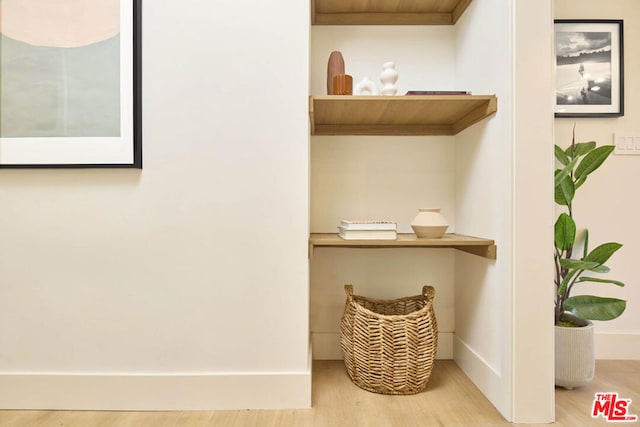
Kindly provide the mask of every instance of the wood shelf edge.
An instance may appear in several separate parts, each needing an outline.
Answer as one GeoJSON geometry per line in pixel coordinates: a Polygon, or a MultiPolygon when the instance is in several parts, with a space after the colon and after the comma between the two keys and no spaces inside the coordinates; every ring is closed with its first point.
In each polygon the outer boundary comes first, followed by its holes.
{"type": "Polygon", "coordinates": [[[452,13],[452,24],[456,24],[459,19],[463,14],[471,2],[473,0],[463,0],[459,2],[455,8],[452,13]]]}
{"type": "Polygon", "coordinates": [[[415,235],[411,233],[399,233],[397,240],[342,240],[337,233],[312,233],[309,238],[308,242],[309,246],[308,258],[312,260],[315,247],[349,248],[447,248],[452,248],[489,259],[497,259],[497,247],[493,240],[461,235],[453,233],[446,234],[443,239],[416,239],[415,235]]]}
{"type": "Polygon", "coordinates": [[[454,102],[457,100],[474,99],[483,99],[489,102],[493,99],[497,99],[496,94],[464,94],[448,95],[444,94],[424,95],[401,95],[388,96],[380,95],[308,95],[312,100],[316,100],[321,102],[334,101],[344,101],[348,102],[369,101],[394,102],[398,100],[401,100],[413,102],[421,102],[418,100],[439,101],[449,101],[454,102]]]}
{"type": "Polygon", "coordinates": [[[315,136],[316,132],[315,120],[314,109],[314,98],[313,96],[309,96],[309,109],[310,129],[310,134],[315,136]]]}
{"type": "Polygon", "coordinates": [[[312,25],[454,25],[465,12],[472,0],[457,0],[453,2],[448,2],[446,9],[442,9],[442,5],[437,2],[431,6],[424,7],[422,0],[403,1],[394,8],[387,7],[383,8],[373,2],[365,2],[350,0],[344,0],[339,8],[335,6],[334,2],[326,2],[322,0],[311,0],[311,18],[312,25]]]}
{"type": "Polygon", "coordinates": [[[494,243],[486,246],[460,246],[455,248],[455,249],[468,253],[489,259],[496,260],[497,258],[497,247],[494,243]]]}
{"type": "Polygon", "coordinates": [[[456,134],[489,117],[497,112],[497,99],[494,95],[487,103],[480,106],[468,113],[453,126],[453,134],[456,134]]]}
{"type": "Polygon", "coordinates": [[[311,135],[342,135],[421,136],[433,136],[437,135],[448,136],[454,135],[494,114],[497,110],[497,97],[493,95],[427,96],[423,97],[415,96],[397,96],[393,97],[377,96],[348,96],[326,95],[316,96],[310,95],[309,100],[309,113],[311,125],[311,135]],[[481,102],[455,122],[451,124],[447,122],[440,123],[406,124],[392,122],[382,123],[353,123],[349,124],[320,122],[315,118],[316,103],[324,109],[328,108],[335,102],[338,108],[357,108],[368,103],[385,106],[398,102],[394,107],[399,106],[406,108],[414,103],[442,103],[446,105],[454,105],[459,101],[461,111],[470,99],[481,102]]]}
{"type": "Polygon", "coordinates": [[[448,125],[394,125],[390,124],[364,125],[313,125],[312,135],[323,136],[353,135],[368,136],[452,136],[456,133],[452,126],[448,125]]]}
{"type": "Polygon", "coordinates": [[[453,25],[456,18],[455,11],[451,13],[407,13],[400,12],[396,13],[368,12],[332,13],[321,13],[314,10],[312,25],[453,25]]]}
{"type": "Polygon", "coordinates": [[[311,16],[311,25],[316,25],[317,21],[316,2],[315,0],[311,0],[310,6],[311,16]]]}

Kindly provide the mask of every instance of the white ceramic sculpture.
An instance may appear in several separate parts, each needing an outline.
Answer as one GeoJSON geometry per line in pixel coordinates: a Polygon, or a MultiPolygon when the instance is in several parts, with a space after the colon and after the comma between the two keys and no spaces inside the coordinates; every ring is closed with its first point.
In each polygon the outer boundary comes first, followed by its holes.
{"type": "Polygon", "coordinates": [[[440,208],[420,208],[418,214],[410,224],[418,238],[441,238],[444,234],[448,227],[448,223],[445,217],[440,212],[440,208]]]}
{"type": "Polygon", "coordinates": [[[395,64],[392,62],[385,62],[383,65],[383,70],[380,75],[380,79],[383,85],[382,89],[381,91],[382,95],[391,96],[395,95],[397,92],[397,88],[395,85],[398,79],[398,74],[395,68],[395,64]]]}
{"type": "Polygon", "coordinates": [[[355,87],[353,90],[353,95],[377,95],[379,94],[377,85],[367,77],[364,77],[355,87]]]}

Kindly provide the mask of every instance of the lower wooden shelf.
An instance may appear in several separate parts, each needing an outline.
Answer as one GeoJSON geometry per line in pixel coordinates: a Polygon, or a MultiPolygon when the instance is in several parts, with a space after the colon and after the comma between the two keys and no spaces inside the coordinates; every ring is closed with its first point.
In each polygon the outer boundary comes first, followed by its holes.
{"type": "Polygon", "coordinates": [[[455,234],[445,234],[441,239],[430,239],[418,238],[414,233],[398,234],[396,240],[343,240],[337,233],[317,234],[315,233],[310,235],[309,242],[309,258],[313,258],[314,248],[319,247],[373,248],[396,248],[400,247],[425,248],[452,248],[490,259],[496,259],[497,253],[497,248],[493,240],[486,239],[455,234]]]}

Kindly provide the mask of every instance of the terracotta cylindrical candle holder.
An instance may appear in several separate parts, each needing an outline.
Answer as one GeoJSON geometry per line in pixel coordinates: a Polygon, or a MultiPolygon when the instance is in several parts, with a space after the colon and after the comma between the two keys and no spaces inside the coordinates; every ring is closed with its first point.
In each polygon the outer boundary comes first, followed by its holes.
{"type": "Polygon", "coordinates": [[[340,74],[345,74],[345,66],[343,57],[340,51],[333,51],[330,55],[328,63],[327,72],[327,95],[334,95],[335,93],[333,89],[333,77],[340,74]]]}
{"type": "Polygon", "coordinates": [[[352,76],[345,74],[339,74],[333,77],[333,89],[334,95],[352,95],[353,87],[353,81],[352,76]]]}

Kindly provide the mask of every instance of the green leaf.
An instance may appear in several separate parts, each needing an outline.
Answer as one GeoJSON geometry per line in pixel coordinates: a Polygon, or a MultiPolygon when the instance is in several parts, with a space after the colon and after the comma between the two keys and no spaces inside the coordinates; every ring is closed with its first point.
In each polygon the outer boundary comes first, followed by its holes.
{"type": "Polygon", "coordinates": [[[588,229],[585,229],[584,247],[583,250],[583,259],[586,258],[586,257],[588,253],[589,237],[589,233],[588,229]]]}
{"type": "Polygon", "coordinates": [[[574,177],[577,183],[581,181],[583,182],[589,174],[598,169],[613,151],[616,146],[610,145],[605,145],[597,148],[587,154],[582,160],[575,171],[574,177]]]}
{"type": "Polygon", "coordinates": [[[557,204],[564,206],[569,206],[572,202],[575,195],[575,187],[573,182],[568,175],[566,178],[561,181],[555,187],[555,192],[554,197],[557,204]]]}
{"type": "Polygon", "coordinates": [[[589,270],[590,271],[598,273],[608,273],[610,270],[610,268],[605,265],[600,265],[597,267],[595,267],[589,270]]]}
{"type": "Polygon", "coordinates": [[[596,262],[587,262],[582,260],[572,259],[560,259],[560,263],[562,267],[572,270],[592,270],[596,268],[601,267],[601,264],[596,262]]]}
{"type": "Polygon", "coordinates": [[[558,161],[564,165],[567,165],[570,161],[570,160],[565,152],[557,145],[555,145],[554,148],[555,152],[555,156],[558,161]]]}
{"type": "Polygon", "coordinates": [[[576,226],[574,220],[566,213],[559,214],[559,216],[555,224],[554,231],[554,238],[556,247],[561,251],[566,251],[572,248],[575,240],[576,232],[576,226]]]}
{"type": "Polygon", "coordinates": [[[555,174],[555,179],[554,186],[558,186],[562,180],[563,180],[568,177],[571,177],[573,170],[579,159],[580,158],[575,158],[568,164],[562,169],[557,170],[555,174]]]}
{"type": "Polygon", "coordinates": [[[581,282],[589,282],[604,283],[608,283],[623,287],[625,286],[625,284],[619,281],[614,280],[597,278],[589,277],[580,277],[576,282],[576,283],[581,282]]]}
{"type": "Polygon", "coordinates": [[[575,189],[577,189],[581,187],[583,185],[587,178],[587,176],[583,176],[581,177],[575,181],[574,185],[575,189]]]}
{"type": "Polygon", "coordinates": [[[564,309],[571,312],[575,315],[583,319],[596,320],[600,320],[604,321],[614,319],[620,316],[626,310],[626,301],[613,298],[605,298],[589,295],[582,295],[568,298],[564,303],[564,309]]]}
{"type": "Polygon", "coordinates": [[[611,242],[600,245],[592,251],[584,258],[584,262],[585,261],[595,262],[601,264],[605,263],[616,251],[622,247],[622,244],[611,242]]]}
{"type": "MultiPolygon", "coordinates": [[[[562,281],[558,287],[557,291],[557,295],[562,297],[566,291],[569,285],[569,284],[578,273],[579,275],[581,270],[577,269],[573,269],[568,272],[562,280],[562,281]]],[[[561,264],[562,262],[564,260],[561,260],[561,264]]]]}
{"type": "Polygon", "coordinates": [[[570,146],[566,149],[565,153],[569,158],[573,158],[585,155],[591,151],[596,148],[596,141],[590,141],[588,142],[584,142],[575,144],[572,146],[574,147],[570,146]]]}

